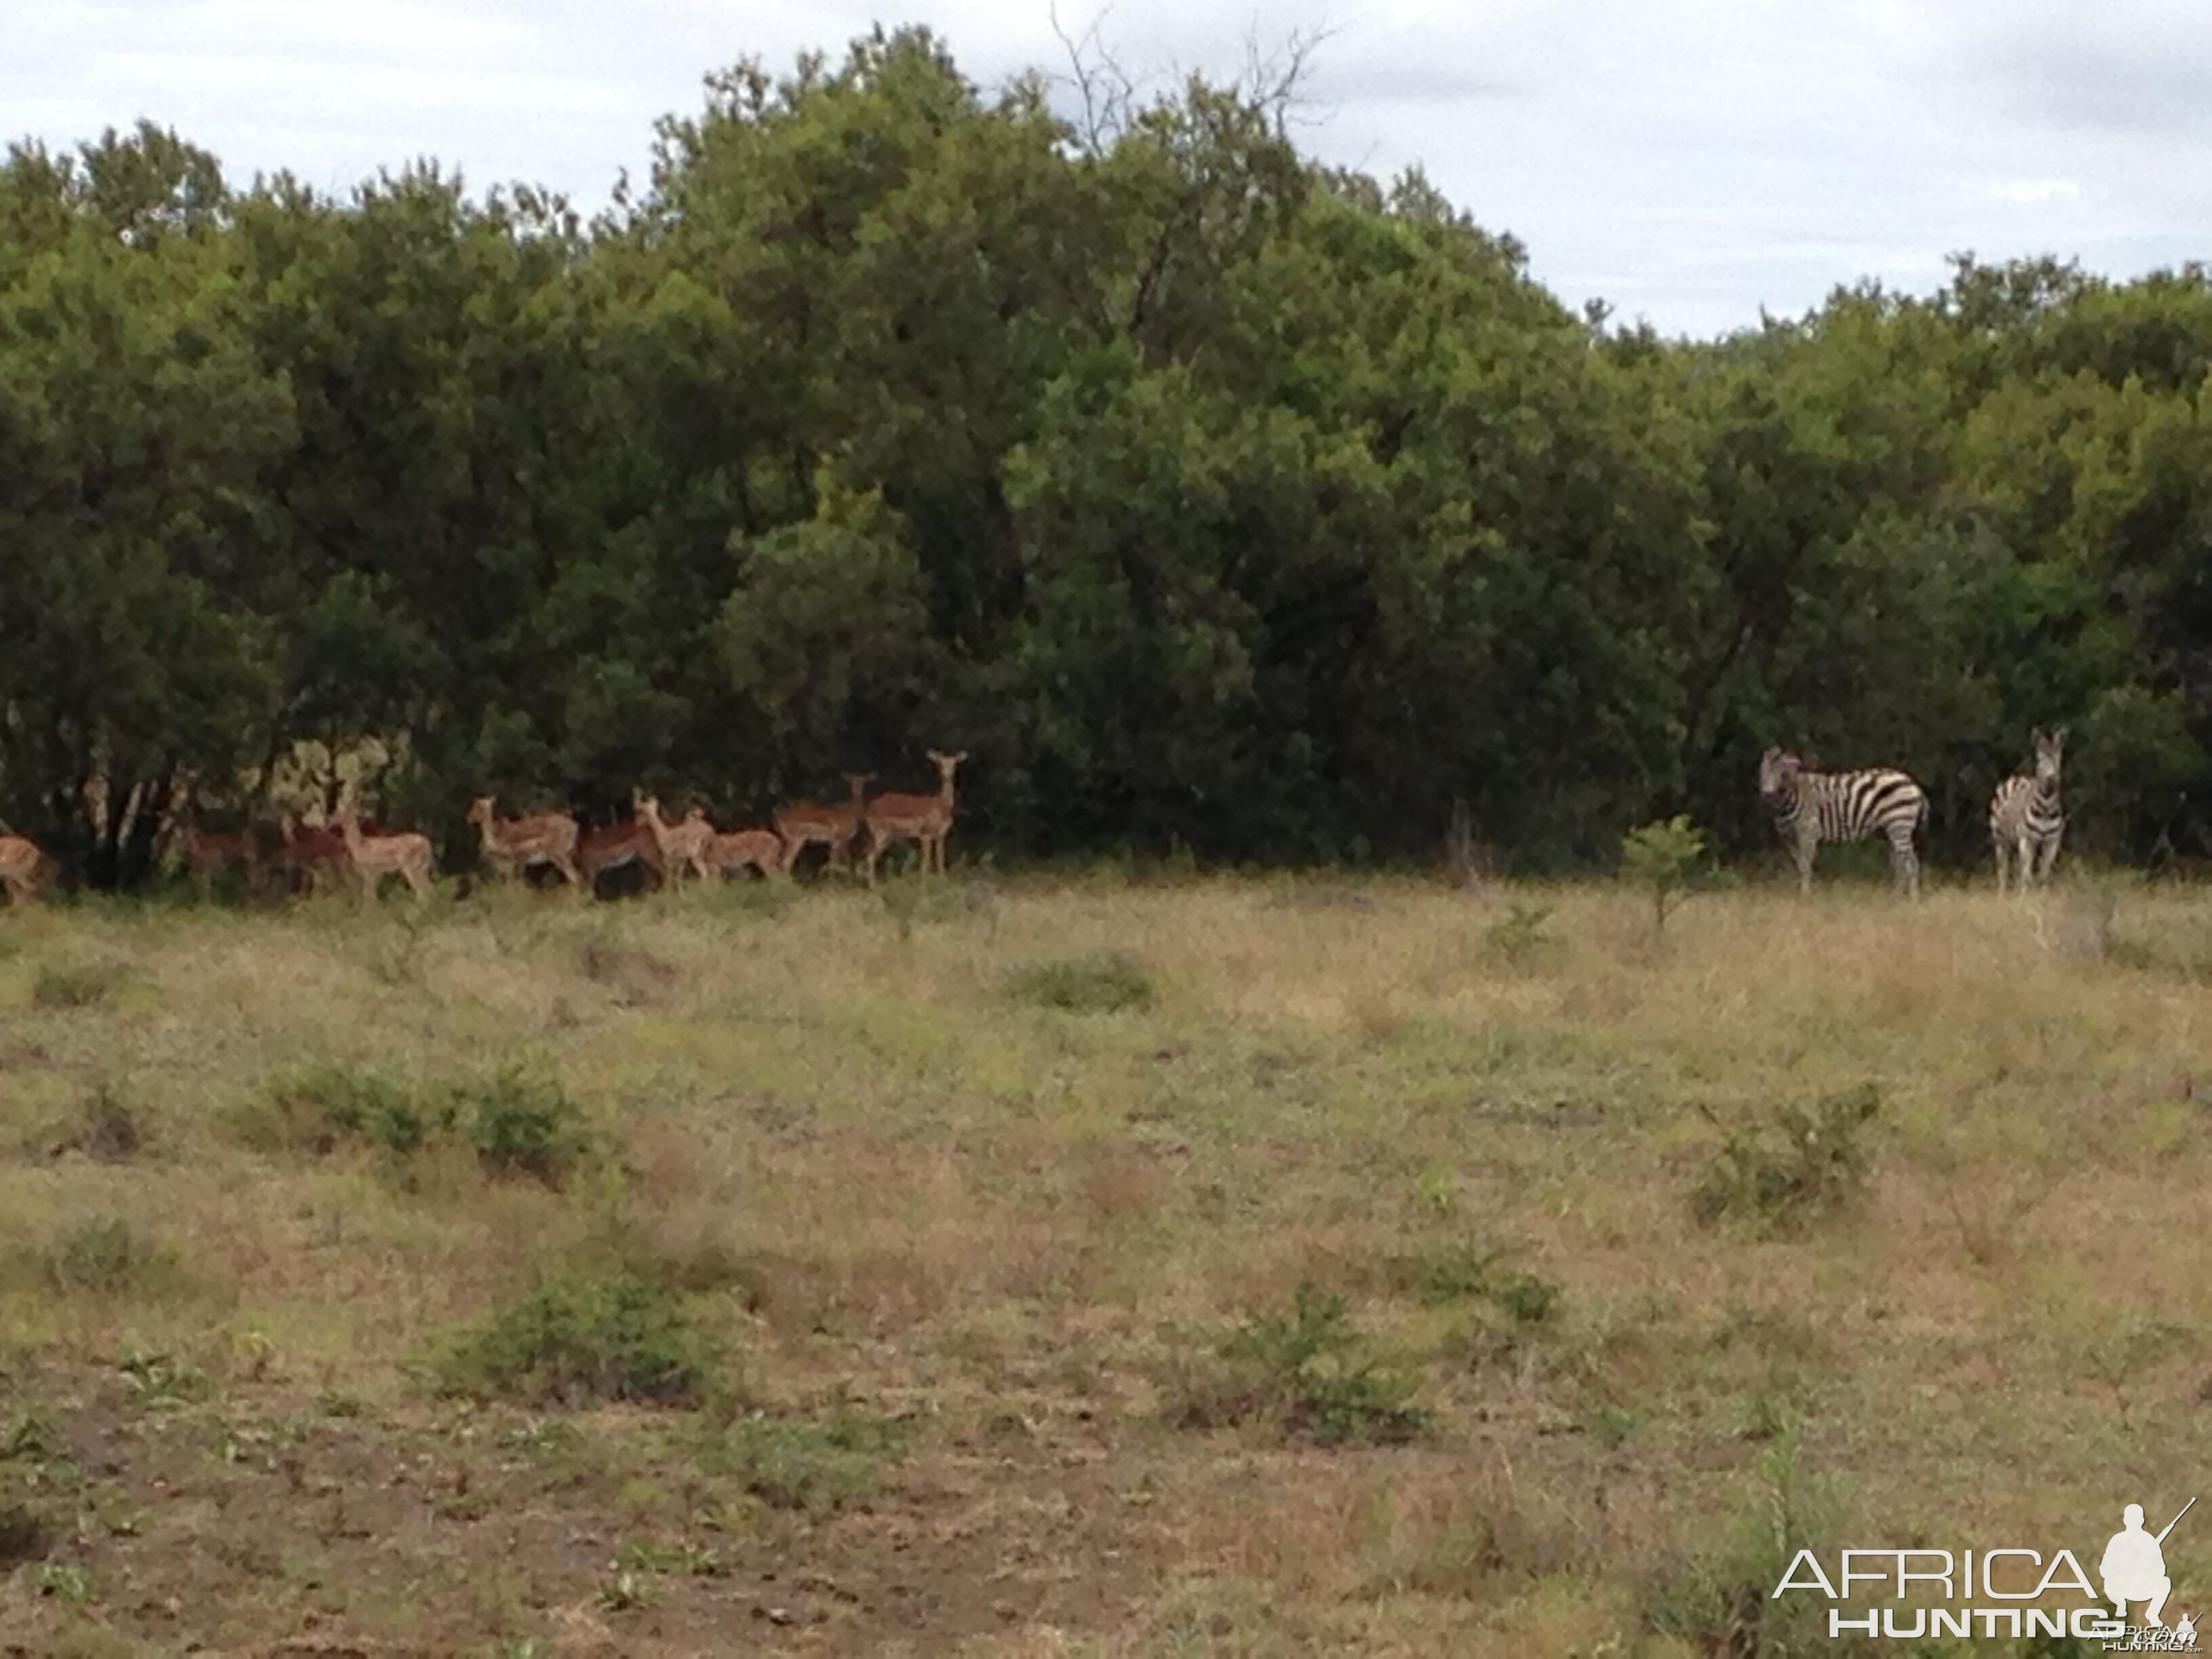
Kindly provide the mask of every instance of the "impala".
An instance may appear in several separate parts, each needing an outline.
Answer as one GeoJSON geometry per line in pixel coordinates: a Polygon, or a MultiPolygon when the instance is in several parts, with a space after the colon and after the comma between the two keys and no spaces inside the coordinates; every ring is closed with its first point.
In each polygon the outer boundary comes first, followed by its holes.
{"type": "Polygon", "coordinates": [[[340,809],[337,820],[348,857],[365,896],[375,897],[385,878],[396,873],[404,878],[418,902],[431,897],[430,869],[433,852],[428,837],[417,832],[407,831],[368,836],[362,833],[357,810],[349,803],[340,809]]]}
{"type": "MultiPolygon", "coordinates": [[[[295,891],[302,879],[310,897],[317,891],[319,875],[326,872],[337,879],[349,866],[349,855],[342,833],[333,827],[302,825],[288,813],[282,820],[282,859],[290,872],[295,891]]],[[[368,833],[379,833],[371,825],[368,833]]]]}
{"type": "Polygon", "coordinates": [[[682,822],[672,824],[665,819],[656,796],[641,795],[635,800],[637,817],[650,830],[659,848],[671,886],[678,885],[687,867],[702,880],[712,874],[706,856],[716,834],[702,809],[695,806],[682,822]]]}
{"type": "Polygon", "coordinates": [[[928,754],[939,770],[940,783],[937,794],[884,793],[866,804],[865,820],[871,841],[866,865],[869,884],[876,885],[878,862],[884,852],[899,840],[914,839],[919,846],[922,873],[945,871],[945,845],[955,812],[954,775],[957,766],[968,757],[966,750],[951,755],[932,750],[928,754]]]}
{"type": "Polygon", "coordinates": [[[658,880],[665,880],[667,874],[658,842],[649,827],[635,818],[586,830],[580,836],[575,857],[586,892],[593,890],[600,873],[634,860],[651,872],[658,880]]]}
{"type": "Polygon", "coordinates": [[[479,830],[484,851],[503,878],[511,878],[525,866],[538,863],[552,864],[567,883],[580,887],[585,884],[575,858],[580,832],[574,816],[564,812],[549,812],[503,820],[496,816],[495,798],[487,794],[473,800],[467,819],[479,830]]]}
{"type": "Polygon", "coordinates": [[[185,868],[191,878],[204,886],[233,864],[239,866],[251,882],[258,866],[258,849],[250,830],[238,832],[210,832],[193,823],[183,825],[178,840],[185,868]]]}
{"type": "Polygon", "coordinates": [[[55,866],[37,845],[25,837],[0,834],[0,887],[8,893],[11,903],[25,903],[37,897],[40,887],[51,877],[55,866]]]}
{"type": "Polygon", "coordinates": [[[789,853],[781,839],[772,830],[754,829],[715,835],[704,854],[708,867],[719,874],[750,866],[765,877],[788,877],[789,853]]]}
{"type": "Polygon", "coordinates": [[[866,785],[876,775],[872,773],[848,773],[844,775],[851,791],[849,801],[835,805],[802,803],[779,809],[772,817],[775,830],[786,848],[785,863],[787,870],[808,845],[818,842],[829,848],[829,869],[842,869],[851,844],[862,824],[866,809],[864,799],[866,785]]]}

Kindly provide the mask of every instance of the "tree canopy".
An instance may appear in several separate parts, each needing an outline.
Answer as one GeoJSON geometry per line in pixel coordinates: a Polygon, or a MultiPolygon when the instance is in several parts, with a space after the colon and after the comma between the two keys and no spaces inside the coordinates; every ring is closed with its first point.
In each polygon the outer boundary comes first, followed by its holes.
{"type": "Polygon", "coordinates": [[[964,748],[963,840],[1019,855],[1183,844],[1209,860],[1395,859],[1425,854],[1463,801],[1479,837],[1522,869],[1609,860],[1630,826],[1684,811],[1731,851],[1761,842],[1755,757],[1781,742],[1822,763],[1902,765],[1929,788],[1939,854],[1978,855],[1989,789],[2026,758],[2031,727],[2070,722],[2075,841],[2124,858],[2212,854],[2211,284],[2198,267],[2116,283],[2055,261],[1956,267],[1932,297],[1844,287],[1810,315],[1701,343],[1571,312],[1531,278],[1517,243],[1480,228],[1416,172],[1387,183],[1316,166],[1287,137],[1277,88],[1188,84],[1071,126],[1033,77],[988,94],[920,29],[877,33],[780,77],[752,61],[709,78],[702,109],[661,123],[651,178],[592,222],[538,190],[484,193],[426,163],[330,199],[283,175],[238,188],[207,152],[149,125],[59,155],[27,140],[0,167],[0,817],[101,885],[143,878],[155,825],[188,784],[220,811],[296,744],[386,743],[385,811],[448,830],[478,792],[606,814],[640,785],[741,813],[828,793],[848,769],[924,787],[927,748],[964,748]]]}

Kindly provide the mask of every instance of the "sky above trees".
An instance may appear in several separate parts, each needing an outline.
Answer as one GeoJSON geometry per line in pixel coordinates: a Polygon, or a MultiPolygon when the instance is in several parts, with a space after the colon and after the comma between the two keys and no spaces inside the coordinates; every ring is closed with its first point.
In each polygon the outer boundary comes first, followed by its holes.
{"type": "MultiPolygon", "coordinates": [[[[1818,305],[1833,286],[1871,276],[1914,293],[1940,287],[1951,252],[1995,259],[2052,252],[2118,278],[2199,256],[2212,196],[2212,12],[2183,0],[2112,0],[2094,8],[2053,0],[1855,0],[1811,9],[1792,0],[1392,0],[1358,9],[1295,0],[1265,8],[1126,0],[1104,9],[1065,0],[1057,21],[1073,34],[1091,27],[1137,76],[1234,75],[1255,32],[1264,54],[1297,31],[1329,31],[1312,61],[1300,148],[1322,160],[1384,176],[1415,162],[1482,224],[1527,245],[1533,274],[1573,307],[1594,296],[1668,333],[1717,334],[1818,305]]],[[[620,168],[642,173],[656,118],[697,106],[701,76],[753,53],[778,66],[811,48],[836,58],[873,21],[928,22],[986,86],[1030,67],[1066,67],[1048,0],[914,0],[890,13],[844,0],[640,0],[617,9],[569,0],[361,0],[321,7],[267,0],[113,0],[18,9],[0,64],[0,135],[67,147],[145,116],[219,155],[234,179],[284,167],[325,191],[427,155],[461,168],[473,186],[521,179],[564,191],[587,211],[604,203],[620,168]]]]}

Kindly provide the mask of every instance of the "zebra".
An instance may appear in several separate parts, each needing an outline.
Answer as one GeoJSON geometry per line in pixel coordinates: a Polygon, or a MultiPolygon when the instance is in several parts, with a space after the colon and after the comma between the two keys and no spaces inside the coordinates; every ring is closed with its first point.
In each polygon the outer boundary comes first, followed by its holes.
{"type": "Polygon", "coordinates": [[[1919,861],[1913,837],[1928,818],[1928,801],[1921,787],[1907,774],[1892,768],[1829,774],[1807,770],[1800,756],[1771,746],[1761,757],[1759,787],[1784,841],[1790,845],[1800,875],[1802,892],[1810,893],[1814,855],[1820,842],[1854,842],[1879,833],[1887,840],[1896,884],[1913,899],[1919,897],[1919,861]]]}
{"type": "Polygon", "coordinates": [[[2033,770],[2010,776],[1999,784],[1990,802],[1990,825],[1996,858],[2000,894],[2005,893],[2009,865],[2016,860],[2020,890],[2025,895],[2039,872],[2047,884],[2059,849],[2065,822],[2060,793],[2064,726],[2048,732],[2034,732],[2035,756],[2033,770]]]}

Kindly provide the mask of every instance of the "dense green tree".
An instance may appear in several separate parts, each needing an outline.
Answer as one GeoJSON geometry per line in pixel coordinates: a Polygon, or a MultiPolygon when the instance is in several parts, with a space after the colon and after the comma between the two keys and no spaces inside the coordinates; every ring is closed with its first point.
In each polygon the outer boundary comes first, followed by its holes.
{"type": "Polygon", "coordinates": [[[2116,284],[2054,260],[1958,266],[1927,299],[1845,287],[1810,315],[1698,343],[1568,311],[1530,277],[1519,245],[1480,228],[1416,171],[1389,182],[1311,166],[1286,138],[1287,85],[1184,83],[1152,99],[1094,77],[1081,126],[1061,120],[1036,76],[986,94],[927,30],[879,31],[780,78],[750,60],[710,78],[702,109],[661,123],[651,178],[592,222],[527,186],[477,194],[428,163],[329,199],[283,175],[235,191],[204,151],[148,125],[62,154],[19,143],[0,167],[0,814],[100,884],[143,878],[156,826],[189,783],[204,809],[236,814],[292,745],[390,740],[374,808],[439,831],[456,864],[474,854],[459,817],[476,792],[612,816],[637,787],[749,816],[862,769],[922,786],[927,748],[964,748],[963,842],[1027,854],[1184,844],[1218,860],[1423,857],[1462,806],[1476,836],[1521,868],[1607,861],[1631,826],[1686,811],[1736,854],[1767,844],[1753,768],[1770,742],[1834,764],[1904,764],[1928,786],[1941,857],[1984,857],[1983,803],[2039,725],[2069,724],[2070,844],[2131,857],[2212,854],[2212,283],[2195,266],[2116,284]]]}

